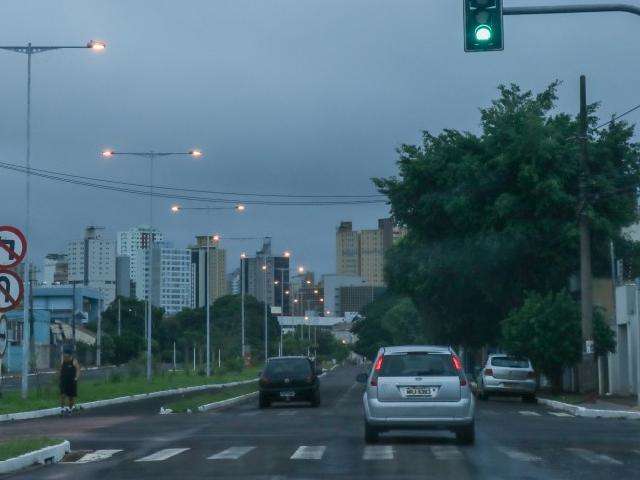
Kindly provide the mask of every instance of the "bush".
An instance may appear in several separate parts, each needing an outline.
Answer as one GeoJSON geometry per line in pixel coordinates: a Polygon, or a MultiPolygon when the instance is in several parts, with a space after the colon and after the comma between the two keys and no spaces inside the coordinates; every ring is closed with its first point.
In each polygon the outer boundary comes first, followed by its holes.
{"type": "Polygon", "coordinates": [[[238,357],[233,357],[235,358],[231,358],[227,359],[224,363],[224,369],[230,372],[239,372],[243,371],[244,367],[244,362],[242,358],[238,357]]]}

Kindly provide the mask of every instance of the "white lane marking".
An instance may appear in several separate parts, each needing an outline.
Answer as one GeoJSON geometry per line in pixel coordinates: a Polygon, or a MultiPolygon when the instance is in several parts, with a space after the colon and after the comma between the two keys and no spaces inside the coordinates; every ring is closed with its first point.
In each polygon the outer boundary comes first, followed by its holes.
{"type": "Polygon", "coordinates": [[[392,460],[394,457],[394,451],[393,446],[366,446],[363,455],[363,460],[392,460]]]}
{"type": "Polygon", "coordinates": [[[320,460],[323,456],[327,446],[300,446],[289,459],[296,460],[320,460]]]}
{"type": "Polygon", "coordinates": [[[518,412],[522,415],[529,416],[540,416],[540,414],[536,412],[532,411],[520,411],[518,412]]]}
{"type": "Polygon", "coordinates": [[[547,412],[551,415],[553,415],[559,417],[573,417],[573,415],[563,412],[547,412]]]}
{"type": "Polygon", "coordinates": [[[189,448],[170,448],[168,449],[164,449],[159,451],[152,454],[136,460],[136,462],[142,462],[163,461],[174,456],[184,452],[185,451],[189,450],[189,448]]]}
{"type": "Polygon", "coordinates": [[[79,459],[74,462],[68,462],[71,463],[80,464],[93,462],[103,460],[109,458],[114,455],[118,453],[124,451],[121,449],[105,449],[101,450],[97,450],[93,452],[85,454],[79,459]]]}
{"type": "Polygon", "coordinates": [[[210,460],[226,460],[224,459],[236,460],[248,453],[257,447],[251,446],[244,446],[240,447],[231,447],[207,458],[210,460]]]}
{"type": "Polygon", "coordinates": [[[297,415],[298,412],[293,410],[287,410],[280,412],[276,415],[281,416],[292,416],[297,415]]]}
{"type": "Polygon", "coordinates": [[[457,446],[443,445],[435,445],[430,447],[433,454],[438,460],[457,460],[462,458],[462,453],[457,446]]]}
{"type": "Polygon", "coordinates": [[[514,460],[529,462],[536,462],[542,460],[540,457],[530,454],[517,450],[505,447],[498,447],[499,450],[509,457],[514,460]]]}
{"type": "Polygon", "coordinates": [[[591,464],[599,464],[618,465],[622,465],[623,463],[607,455],[603,454],[596,453],[586,449],[578,448],[567,448],[566,450],[576,455],[585,461],[591,464]]]}

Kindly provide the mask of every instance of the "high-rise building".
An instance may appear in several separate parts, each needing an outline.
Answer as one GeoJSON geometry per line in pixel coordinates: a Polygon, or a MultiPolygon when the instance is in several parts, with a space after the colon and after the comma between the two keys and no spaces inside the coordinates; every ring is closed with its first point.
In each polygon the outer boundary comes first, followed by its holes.
{"type": "Polygon", "coordinates": [[[118,255],[116,258],[116,295],[127,298],[131,297],[133,292],[132,287],[133,282],[130,276],[130,264],[131,258],[126,255],[118,255]]]}
{"type": "Polygon", "coordinates": [[[43,265],[42,282],[45,285],[56,285],[68,283],[69,279],[68,265],[67,256],[64,254],[56,253],[46,254],[43,265]]]}
{"type": "Polygon", "coordinates": [[[217,299],[227,294],[226,267],[226,251],[220,247],[219,242],[214,236],[196,236],[196,244],[189,247],[191,254],[191,270],[192,288],[191,303],[193,308],[205,307],[207,298],[205,295],[208,288],[209,294],[209,302],[213,303],[217,299]],[[208,267],[208,277],[209,284],[207,288],[207,265],[208,267]],[[210,244],[207,249],[207,242],[210,244]]]}
{"type": "Polygon", "coordinates": [[[138,253],[136,284],[136,295],[139,300],[145,300],[150,294],[152,305],[163,308],[166,314],[171,315],[177,313],[183,309],[191,307],[192,291],[191,256],[189,249],[175,248],[171,242],[154,242],[152,249],[141,249],[138,253]],[[149,281],[149,272],[151,272],[151,285],[149,281]]]}
{"type": "Polygon", "coordinates": [[[115,241],[102,238],[103,227],[88,226],[85,230],[85,239],[69,242],[67,249],[68,268],[69,282],[94,288],[100,291],[103,297],[103,308],[107,307],[115,299],[116,291],[116,264],[115,241]]]}
{"type": "Polygon", "coordinates": [[[269,305],[282,308],[283,315],[289,314],[289,308],[290,286],[289,271],[290,265],[288,256],[284,255],[280,256],[274,256],[272,252],[271,242],[271,238],[265,238],[262,248],[257,252],[255,257],[244,258],[243,263],[245,272],[244,271],[245,292],[250,295],[254,296],[260,302],[266,301],[269,305]]]}
{"type": "Polygon", "coordinates": [[[359,243],[358,232],[353,230],[352,222],[341,222],[336,233],[336,273],[340,275],[359,275],[359,243]]]}
{"type": "Polygon", "coordinates": [[[129,230],[117,232],[116,244],[117,256],[127,255],[130,259],[130,269],[129,273],[130,279],[135,281],[138,269],[137,266],[137,256],[140,250],[144,250],[148,248],[152,240],[155,242],[162,242],[164,239],[162,232],[147,225],[138,225],[140,226],[130,228],[129,230]]]}
{"type": "Polygon", "coordinates": [[[385,253],[397,239],[404,235],[404,231],[397,227],[392,218],[378,219],[378,229],[367,229],[359,231],[353,230],[352,222],[341,222],[336,232],[336,271],[338,275],[355,276],[360,276],[371,286],[384,286],[384,259],[385,253]]]}
{"type": "Polygon", "coordinates": [[[340,303],[336,305],[336,311],[338,316],[343,316],[348,312],[361,312],[364,307],[369,304],[386,292],[386,287],[366,286],[344,286],[339,288],[339,294],[338,296],[340,303]]]}
{"type": "Polygon", "coordinates": [[[233,295],[237,295],[241,293],[241,282],[240,278],[241,271],[239,267],[234,269],[231,273],[227,274],[227,290],[229,294],[233,295]]]}
{"type": "Polygon", "coordinates": [[[337,314],[340,306],[340,287],[353,286],[366,286],[367,284],[365,280],[360,276],[346,275],[329,274],[321,276],[324,289],[324,303],[325,315],[337,314]]]}

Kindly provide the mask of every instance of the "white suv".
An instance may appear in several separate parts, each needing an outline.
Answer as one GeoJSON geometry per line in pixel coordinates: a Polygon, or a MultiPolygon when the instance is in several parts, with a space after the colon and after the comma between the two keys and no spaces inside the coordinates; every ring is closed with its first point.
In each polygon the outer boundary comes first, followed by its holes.
{"type": "Polygon", "coordinates": [[[363,398],[365,418],[365,442],[371,443],[377,442],[379,433],[389,430],[413,430],[446,429],[455,432],[458,442],[471,445],[475,439],[475,400],[464,372],[461,360],[449,347],[429,346],[397,346],[380,348],[370,374],[359,374],[357,380],[367,385],[363,398]]]}

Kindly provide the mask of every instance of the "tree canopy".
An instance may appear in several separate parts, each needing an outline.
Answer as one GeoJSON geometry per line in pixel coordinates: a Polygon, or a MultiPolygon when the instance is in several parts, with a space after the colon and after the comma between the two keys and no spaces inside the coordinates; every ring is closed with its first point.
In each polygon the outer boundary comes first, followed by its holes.
{"type": "MultiPolygon", "coordinates": [[[[392,292],[410,297],[418,310],[427,340],[440,343],[476,346],[497,341],[500,332],[499,323],[511,311],[524,303],[525,292],[558,292],[567,286],[569,277],[579,268],[578,195],[579,163],[578,118],[554,111],[558,85],[556,81],[538,94],[522,90],[517,85],[499,86],[499,97],[481,111],[481,131],[477,134],[449,129],[437,135],[424,131],[422,145],[404,145],[399,149],[398,176],[373,179],[379,190],[388,196],[394,218],[408,229],[408,235],[391,250],[384,270],[392,292]]],[[[621,229],[636,220],[636,190],[640,184],[639,146],[631,142],[633,128],[625,123],[613,121],[597,129],[596,104],[589,108],[588,153],[588,203],[586,210],[592,224],[594,273],[608,273],[608,241],[613,238],[619,251],[634,253],[638,247],[621,237],[621,229]]]]}

